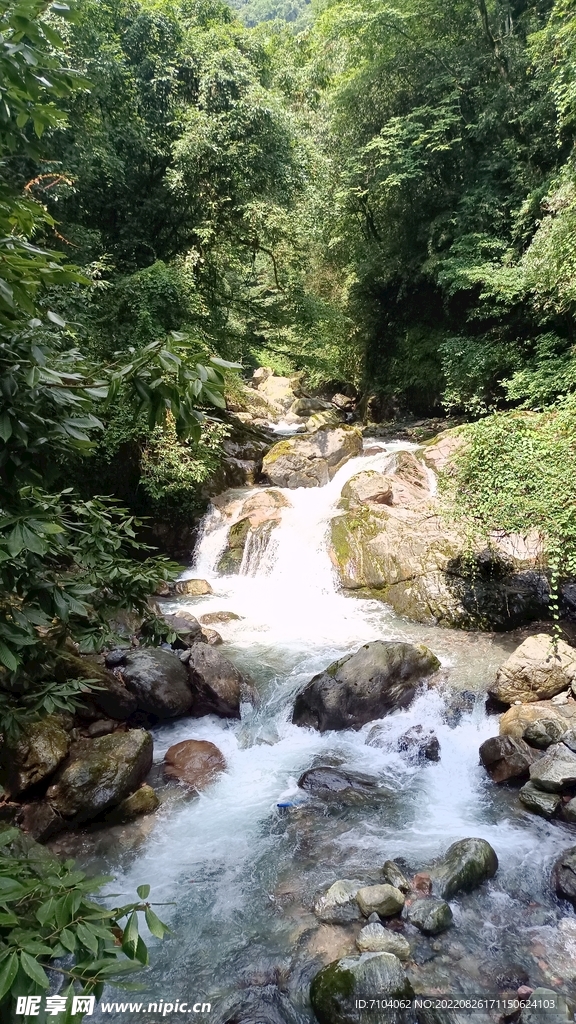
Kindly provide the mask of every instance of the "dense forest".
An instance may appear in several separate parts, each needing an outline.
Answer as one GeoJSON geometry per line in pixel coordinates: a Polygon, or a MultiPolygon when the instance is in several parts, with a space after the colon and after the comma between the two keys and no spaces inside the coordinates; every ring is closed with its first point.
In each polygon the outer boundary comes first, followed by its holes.
{"type": "MultiPolygon", "coordinates": [[[[0,533],[0,721],[4,736],[16,735],[23,721],[40,713],[73,710],[90,682],[62,671],[62,653],[74,641],[82,651],[98,650],[111,638],[119,612],[143,612],[151,640],[167,640],[166,627],[149,611],[148,596],[178,572],[141,520],[194,526],[202,512],[232,427],[228,408],[242,408],[242,382],[260,365],[297,380],[308,396],[350,395],[359,421],[379,423],[451,416],[470,422],[468,455],[457,471],[456,499],[483,528],[543,532],[553,579],[573,573],[576,563],[576,370],[574,320],[576,308],[576,6],[569,0],[402,0],[393,6],[380,0],[89,0],[0,0],[0,471],[2,482],[0,533]]],[[[13,983],[19,964],[8,955],[0,965],[0,1001],[13,983]]],[[[124,948],[130,957],[145,959],[134,925],[124,948]]]]}

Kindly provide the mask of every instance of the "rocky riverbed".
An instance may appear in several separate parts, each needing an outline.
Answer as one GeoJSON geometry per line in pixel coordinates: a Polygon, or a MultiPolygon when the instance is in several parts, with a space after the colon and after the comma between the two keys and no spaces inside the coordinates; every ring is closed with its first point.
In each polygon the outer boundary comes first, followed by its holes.
{"type": "MultiPolygon", "coordinates": [[[[569,642],[551,643],[551,625],[533,620],[547,611],[547,588],[531,538],[498,538],[489,558],[479,546],[471,575],[462,556],[470,540],[446,528],[435,501],[435,474],[458,441],[452,431],[421,451],[412,444],[368,440],[342,419],[279,442],[263,460],[269,483],[225,492],[213,502],[189,572],[157,600],[175,638],[163,650],[142,647],[133,622],[122,645],[99,663],[68,655],[73,667],[101,683],[76,719],[56,715],[5,751],[4,820],[15,820],[57,852],[117,876],[114,892],[149,881],[174,934],[161,946],[153,946],[152,967],[143,977],[143,1002],[165,994],[209,1000],[216,1024],[343,1024],[412,1022],[414,1014],[359,1010],[355,1000],[378,994],[520,997],[549,990],[575,999],[576,802],[576,651],[569,642]],[[465,632],[448,626],[517,627],[515,632],[465,632]]],[[[451,1024],[462,1018],[447,1014],[417,1019],[451,1024]]],[[[479,1013],[478,1021],[502,1020],[502,1014],[479,1013]]],[[[126,1009],[121,1024],[140,1018],[126,1009]]],[[[565,1007],[554,1020],[573,1019],[565,1007]]]]}

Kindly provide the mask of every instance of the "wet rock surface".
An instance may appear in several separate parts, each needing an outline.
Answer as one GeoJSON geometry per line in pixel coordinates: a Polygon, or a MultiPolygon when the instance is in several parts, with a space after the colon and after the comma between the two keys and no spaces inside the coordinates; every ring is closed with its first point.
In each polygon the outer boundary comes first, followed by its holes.
{"type": "Polygon", "coordinates": [[[530,768],[530,779],[538,788],[547,792],[560,792],[567,788],[576,784],[576,754],[562,743],[550,745],[545,754],[538,759],[530,768]]]}
{"type": "Polygon", "coordinates": [[[334,663],[316,677],[297,695],[292,720],[296,725],[313,727],[323,732],[329,729],[356,728],[391,711],[408,705],[414,697],[418,683],[439,667],[439,661],[426,646],[388,641],[376,641],[365,645],[357,652],[334,663]]]}
{"type": "Polygon", "coordinates": [[[49,779],[67,755],[70,744],[69,732],[65,729],[61,718],[54,716],[47,716],[39,721],[30,723],[22,734],[16,740],[4,745],[0,752],[6,792],[9,797],[17,798],[33,787],[49,779]]]}
{"type": "Polygon", "coordinates": [[[88,740],[80,740],[72,745],[68,761],[57,774],[53,783],[47,791],[47,797],[54,810],[64,818],[80,822],[91,820],[120,802],[138,788],[150,770],[152,764],[153,744],[151,734],[139,728],[88,740]]]}
{"type": "Polygon", "coordinates": [[[389,917],[399,913],[403,908],[405,900],[404,894],[398,889],[387,883],[377,885],[365,886],[359,889],[356,895],[357,902],[365,917],[376,912],[380,917],[389,917]]]}
{"type": "Polygon", "coordinates": [[[576,845],[563,851],[559,858],[555,861],[552,872],[551,881],[552,886],[558,896],[569,901],[576,907],[576,845]]]}
{"type": "Polygon", "coordinates": [[[431,869],[430,874],[432,879],[433,893],[443,899],[448,900],[458,892],[470,892],[497,873],[498,860],[495,852],[487,841],[477,838],[470,838],[457,841],[451,845],[440,862],[431,869]]]}
{"type": "Polygon", "coordinates": [[[330,923],[345,923],[361,919],[362,915],[356,899],[357,890],[362,887],[362,883],[356,880],[342,879],[334,883],[323,896],[316,900],[313,911],[320,920],[330,923]]]}
{"type": "Polygon", "coordinates": [[[353,802],[364,797],[374,797],[378,791],[378,780],[374,777],[329,766],[320,766],[308,770],[301,775],[298,781],[298,787],[326,801],[353,802]]]}
{"type": "Polygon", "coordinates": [[[198,792],[210,785],[227,767],[224,757],[216,745],[208,741],[191,739],[182,741],[171,746],[165,754],[164,763],[164,775],[168,778],[175,779],[185,784],[198,792]]]}
{"type": "Polygon", "coordinates": [[[532,782],[527,782],[520,790],[518,795],[520,801],[527,810],[547,818],[551,818],[558,809],[561,803],[561,798],[559,794],[544,791],[539,788],[532,782]]]}
{"type": "Polygon", "coordinates": [[[138,709],[159,719],[175,718],[190,713],[193,701],[193,697],[188,681],[187,671],[176,655],[169,651],[157,648],[142,648],[126,653],[120,670],[127,689],[135,696],[138,709]]]}
{"type": "Polygon", "coordinates": [[[217,503],[225,514],[235,515],[236,519],[229,529],[226,545],[218,563],[218,571],[227,575],[239,572],[246,557],[255,549],[265,550],[275,529],[281,521],[282,509],[288,507],[290,503],[282,492],[273,488],[267,488],[255,492],[242,502],[238,509],[236,500],[227,503],[225,494],[221,496],[217,503]]]}
{"type": "Polygon", "coordinates": [[[487,549],[478,538],[471,553],[469,535],[457,526],[449,525],[439,513],[423,463],[414,453],[399,452],[389,472],[369,481],[363,473],[349,480],[343,489],[341,504],[343,514],[331,520],[331,556],[343,587],[352,590],[362,589],[391,605],[397,613],[417,621],[467,628],[506,630],[538,618],[546,618],[549,597],[547,581],[537,567],[539,550],[518,552],[513,544],[487,549]]]}
{"type": "Polygon", "coordinates": [[[531,765],[539,758],[540,754],[532,749],[522,739],[518,740],[508,736],[496,736],[488,739],[481,745],[479,753],[481,762],[487,770],[494,782],[499,783],[505,782],[513,778],[520,778],[528,776],[531,765]]]}
{"type": "Polygon", "coordinates": [[[368,953],[344,958],[327,966],[314,977],[310,990],[311,1003],[319,1024],[359,1024],[363,1020],[369,1020],[371,1024],[407,1024],[412,1018],[411,1012],[391,1009],[377,1009],[368,1015],[359,1000],[374,1000],[376,992],[378,1000],[407,998],[413,994],[412,988],[397,956],[385,953],[368,953]]]}
{"type": "Polygon", "coordinates": [[[383,927],[381,923],[369,923],[362,928],[356,939],[356,944],[360,952],[385,952],[393,954],[401,960],[407,960],[410,956],[410,944],[404,937],[383,927]]]}
{"type": "Polygon", "coordinates": [[[323,486],[328,483],[343,464],[362,450],[362,436],[356,428],[343,426],[335,429],[320,429],[309,435],[300,435],[284,440],[273,446],[264,458],[262,471],[273,485],[290,488],[323,486]]]}
{"type": "Polygon", "coordinates": [[[193,698],[193,715],[216,714],[225,718],[241,718],[241,703],[257,703],[258,696],[253,684],[222,654],[209,645],[201,644],[192,649],[187,665],[190,691],[193,698]]]}
{"type": "Polygon", "coordinates": [[[446,901],[432,897],[424,897],[411,902],[407,910],[407,917],[410,923],[419,929],[424,935],[437,935],[450,927],[453,921],[452,910],[446,901]]]}

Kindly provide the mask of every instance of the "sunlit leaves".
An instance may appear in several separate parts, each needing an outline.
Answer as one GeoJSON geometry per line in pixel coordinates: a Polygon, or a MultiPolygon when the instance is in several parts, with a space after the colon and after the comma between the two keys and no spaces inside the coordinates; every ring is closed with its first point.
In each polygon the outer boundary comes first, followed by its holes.
{"type": "Polygon", "coordinates": [[[64,975],[68,990],[101,993],[104,983],[121,979],[148,962],[148,951],[138,929],[143,915],[151,933],[160,940],[169,929],[157,917],[147,901],[150,886],[139,886],[139,901],[108,909],[91,899],[111,878],[91,878],[75,869],[73,861],[60,862],[44,849],[35,844],[15,828],[0,824],[0,1013],[9,1013],[10,995],[34,994],[49,988],[47,969],[53,966],[64,975]]]}

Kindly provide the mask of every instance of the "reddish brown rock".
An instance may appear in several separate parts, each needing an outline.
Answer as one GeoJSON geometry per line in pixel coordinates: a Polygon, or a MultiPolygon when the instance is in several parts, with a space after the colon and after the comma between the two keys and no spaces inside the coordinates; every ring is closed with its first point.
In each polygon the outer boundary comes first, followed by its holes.
{"type": "Polygon", "coordinates": [[[432,881],[430,875],[424,872],[419,872],[414,877],[412,881],[412,887],[413,891],[427,895],[431,894],[432,888],[432,881]]]}
{"type": "Polygon", "coordinates": [[[208,741],[190,740],[182,741],[170,747],[166,753],[164,761],[164,773],[168,778],[172,778],[184,783],[199,792],[213,782],[217,776],[227,768],[226,762],[221,752],[215,745],[208,741]]]}

